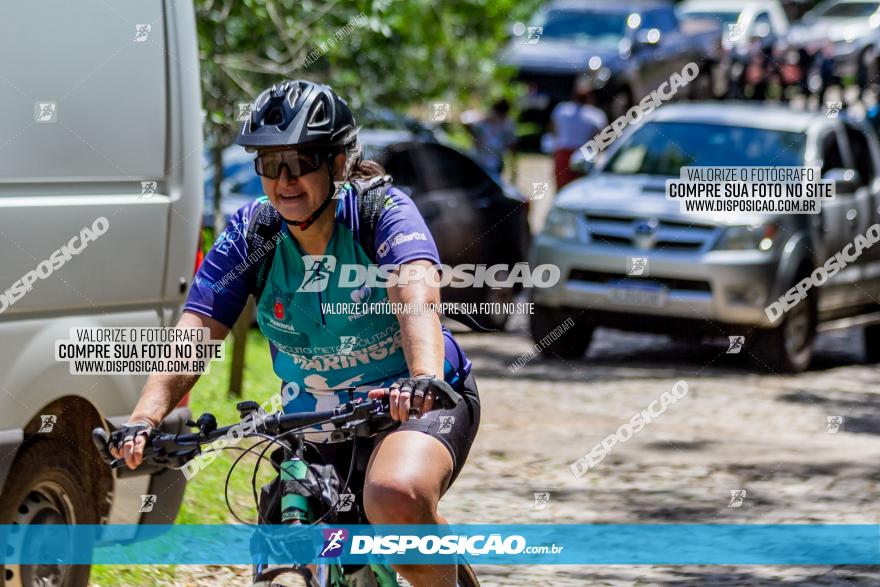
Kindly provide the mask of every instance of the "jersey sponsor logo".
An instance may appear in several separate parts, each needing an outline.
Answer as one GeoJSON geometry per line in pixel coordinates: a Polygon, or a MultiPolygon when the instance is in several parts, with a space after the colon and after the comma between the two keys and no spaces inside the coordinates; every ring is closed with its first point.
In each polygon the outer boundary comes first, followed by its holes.
{"type": "Polygon", "coordinates": [[[415,240],[427,241],[427,236],[421,232],[416,231],[409,233],[396,233],[394,236],[387,239],[378,247],[377,252],[378,256],[384,258],[391,248],[397,247],[401,244],[415,240]]]}
{"type": "Polygon", "coordinates": [[[331,354],[289,354],[294,363],[303,371],[322,372],[353,368],[362,365],[368,365],[373,362],[382,361],[398,354],[402,355],[401,334],[399,330],[381,340],[369,345],[355,347],[356,342],[360,342],[360,339],[341,341],[343,345],[337,346],[331,354]]]}
{"type": "Polygon", "coordinates": [[[280,298],[276,298],[274,304],[274,313],[275,317],[279,320],[283,320],[285,315],[283,303],[280,298]]]}

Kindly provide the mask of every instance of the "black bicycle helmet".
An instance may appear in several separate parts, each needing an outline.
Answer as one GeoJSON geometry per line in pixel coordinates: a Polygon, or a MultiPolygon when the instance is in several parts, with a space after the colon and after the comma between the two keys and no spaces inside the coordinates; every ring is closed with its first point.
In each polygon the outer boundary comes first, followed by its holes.
{"type": "MultiPolygon", "coordinates": [[[[345,179],[361,158],[361,150],[357,140],[357,127],[352,113],[346,102],[328,86],[304,80],[289,80],[272,86],[257,96],[248,119],[244,122],[235,142],[251,151],[261,148],[290,146],[320,148],[333,152],[345,152],[347,156],[345,179]]],[[[331,181],[326,195],[320,206],[304,219],[298,220],[283,218],[287,223],[307,230],[329,206],[335,191],[334,185],[331,181]]],[[[328,156],[326,163],[329,175],[333,176],[332,160],[328,156]]]]}
{"type": "Polygon", "coordinates": [[[334,148],[340,150],[353,148],[357,138],[357,127],[352,113],[345,101],[328,86],[304,80],[289,80],[272,86],[256,98],[250,115],[243,125],[235,141],[239,145],[252,149],[280,146],[307,146],[334,148]]]}

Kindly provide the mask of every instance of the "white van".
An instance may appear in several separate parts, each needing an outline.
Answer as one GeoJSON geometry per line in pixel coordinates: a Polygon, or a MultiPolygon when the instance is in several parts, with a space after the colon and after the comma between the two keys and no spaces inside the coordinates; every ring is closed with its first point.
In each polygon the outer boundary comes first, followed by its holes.
{"type": "MultiPolygon", "coordinates": [[[[194,10],[189,0],[41,0],[0,4],[0,320],[0,523],[174,523],[182,498],[185,480],[177,471],[110,472],[91,443],[90,431],[106,421],[123,422],[134,407],[146,376],[70,375],[68,362],[55,361],[55,341],[68,339],[72,327],[170,326],[175,323],[194,273],[203,203],[200,80],[194,10]],[[152,511],[141,511],[144,495],[157,495],[152,511]]],[[[72,567],[55,580],[21,575],[16,567],[5,567],[0,582],[6,585],[86,585],[88,571],[72,567]]],[[[181,405],[164,425],[169,429],[181,429],[190,411],[181,405]]]]}

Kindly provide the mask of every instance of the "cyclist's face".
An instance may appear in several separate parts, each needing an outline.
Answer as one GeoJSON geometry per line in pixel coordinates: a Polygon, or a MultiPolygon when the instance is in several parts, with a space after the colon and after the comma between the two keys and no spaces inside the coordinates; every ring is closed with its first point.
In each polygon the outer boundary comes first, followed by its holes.
{"type": "MultiPolygon", "coordinates": [[[[264,192],[283,217],[292,220],[304,219],[320,206],[330,187],[330,179],[326,159],[322,158],[320,164],[316,170],[307,172],[297,176],[292,176],[288,165],[281,165],[280,175],[274,179],[265,176],[261,176],[264,192]]],[[[340,176],[344,165],[345,156],[341,154],[334,159],[334,174],[340,176]]],[[[262,153],[272,153],[267,150],[262,153]]]]}

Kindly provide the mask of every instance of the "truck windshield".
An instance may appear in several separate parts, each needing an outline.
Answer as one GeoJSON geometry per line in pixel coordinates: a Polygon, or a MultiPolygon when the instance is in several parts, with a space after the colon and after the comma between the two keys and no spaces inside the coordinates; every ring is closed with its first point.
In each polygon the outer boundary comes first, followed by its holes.
{"type": "Polygon", "coordinates": [[[639,129],[617,150],[604,167],[604,172],[624,175],[643,174],[678,177],[682,166],[803,166],[806,140],[804,134],[791,132],[720,125],[671,122],[654,122],[645,125],[639,129]]]}
{"type": "Polygon", "coordinates": [[[699,20],[711,20],[719,22],[723,25],[734,24],[738,21],[740,13],[737,11],[726,12],[718,11],[695,11],[691,12],[685,12],[680,15],[684,18],[699,20]]]}
{"type": "Polygon", "coordinates": [[[587,45],[593,43],[614,43],[622,39],[625,33],[628,13],[624,12],[604,12],[585,10],[551,10],[546,13],[535,22],[535,26],[543,27],[541,34],[541,39],[569,42],[581,45],[587,45]]]}

